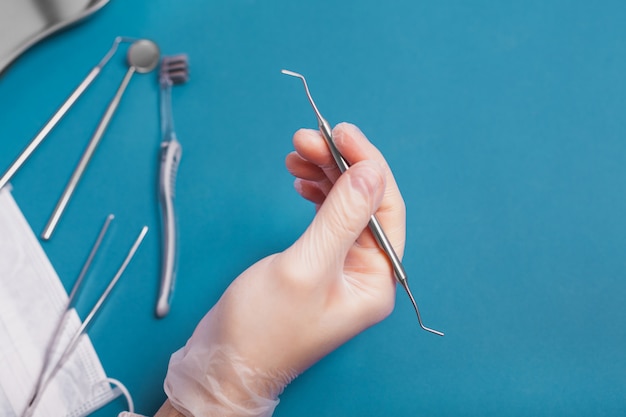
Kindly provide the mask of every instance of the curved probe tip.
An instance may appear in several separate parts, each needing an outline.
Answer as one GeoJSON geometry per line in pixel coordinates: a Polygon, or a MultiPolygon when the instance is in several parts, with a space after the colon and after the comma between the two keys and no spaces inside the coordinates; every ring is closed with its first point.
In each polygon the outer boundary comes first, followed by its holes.
{"type": "Polygon", "coordinates": [[[444,333],[427,327],[420,323],[420,327],[424,330],[437,335],[440,336],[444,336],[444,333]]]}
{"type": "Polygon", "coordinates": [[[416,313],[419,325],[424,330],[439,336],[444,336],[444,333],[430,328],[425,326],[422,321],[420,312],[416,302],[408,286],[406,280],[400,282],[409,297],[412,304],[416,313]]]}
{"type": "Polygon", "coordinates": [[[296,73],[296,72],[285,69],[282,69],[281,72],[282,73],[286,75],[288,75],[300,78],[304,78],[302,74],[296,73]]]}

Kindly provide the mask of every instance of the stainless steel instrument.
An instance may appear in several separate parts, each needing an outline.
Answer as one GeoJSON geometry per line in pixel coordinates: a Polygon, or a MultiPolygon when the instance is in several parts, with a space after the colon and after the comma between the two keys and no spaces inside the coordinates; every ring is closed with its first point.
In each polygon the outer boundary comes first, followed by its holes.
{"type": "Polygon", "coordinates": [[[121,42],[127,42],[128,38],[117,37],[109,50],[101,60],[88,74],[39,132],[0,178],[0,190],[4,187],[27,160],[71,107],[91,84],[100,73],[102,69],[109,61],[116,51],[121,42]]]}
{"type": "Polygon", "coordinates": [[[96,302],[85,319],[66,344],[56,362],[52,364],[52,352],[60,341],[59,337],[67,314],[72,307],[78,289],[101,245],[103,239],[114,216],[109,214],[79,275],[70,295],[65,309],[60,318],[57,326],[48,345],[44,362],[31,397],[21,417],[29,417],[33,415],[48,385],[70,357],[78,345],[81,337],[87,330],[114,288],[134,256],[148,231],[147,225],[143,227],[118,270],[96,302]]]}
{"type": "Polygon", "coordinates": [[[0,4],[0,74],[25,51],[40,41],[54,33],[84,19],[99,10],[109,2],[109,0],[1,0],[0,4]]]}
{"type": "Polygon", "coordinates": [[[128,50],[127,59],[129,67],[115,95],[108,106],[81,158],[56,205],[56,206],[42,233],[41,238],[48,241],[54,231],[76,188],[84,172],[103,136],[104,133],[116,110],[130,80],[135,72],[142,73],[146,73],[151,71],[158,65],[160,53],[158,46],[154,42],[145,39],[141,39],[134,42],[128,50]]]}
{"type": "MultiPolygon", "coordinates": [[[[393,267],[395,276],[397,280],[403,287],[408,295],[417,315],[418,321],[421,328],[442,337],[444,333],[425,326],[422,321],[420,311],[408,285],[407,275],[403,266],[399,258],[375,215],[373,215],[369,222],[369,227],[373,234],[377,242],[389,259],[393,267]]],[[[302,79],[307,97],[317,117],[319,128],[339,169],[343,173],[348,169],[349,165],[335,145],[332,134],[332,129],[329,123],[322,116],[312,98],[305,77],[298,73],[287,70],[282,70],[283,74],[302,79]]]]}

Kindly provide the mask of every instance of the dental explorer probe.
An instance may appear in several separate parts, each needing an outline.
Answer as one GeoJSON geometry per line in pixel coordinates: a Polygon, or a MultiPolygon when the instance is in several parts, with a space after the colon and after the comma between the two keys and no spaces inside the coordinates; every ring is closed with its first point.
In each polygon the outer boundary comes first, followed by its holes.
{"type": "MultiPolygon", "coordinates": [[[[369,222],[369,227],[377,242],[389,259],[392,265],[396,279],[403,287],[408,295],[417,315],[419,324],[422,329],[440,336],[444,336],[444,333],[427,327],[423,324],[420,312],[416,302],[408,285],[407,275],[403,266],[399,258],[385,233],[376,216],[372,215],[369,222]]],[[[286,75],[292,76],[301,79],[303,83],[307,97],[317,117],[319,129],[322,134],[333,157],[342,174],[349,168],[349,165],[336,146],[332,134],[332,129],[327,120],[323,118],[316,105],[310,93],[305,77],[298,73],[284,69],[280,71],[286,75]]]]}
{"type": "Polygon", "coordinates": [[[120,43],[125,42],[131,42],[134,38],[120,37],[116,37],[112,46],[98,64],[94,67],[49,120],[0,178],[0,190],[4,187],[43,141],[49,133],[64,116],[66,113],[96,78],[107,63],[116,52],[120,43]]]}
{"type": "MultiPolygon", "coordinates": [[[[67,361],[77,347],[86,331],[107,299],[129,264],[134,257],[139,247],[143,241],[148,231],[148,227],[144,225],[121,265],[110,282],[78,329],[74,333],[62,352],[55,365],[47,374],[46,377],[34,393],[21,416],[22,417],[31,417],[34,413],[43,395],[49,384],[67,361]]],[[[87,262],[91,262],[92,258],[91,253],[87,262]]],[[[99,246],[98,241],[95,245],[99,246]]]]}
{"type": "Polygon", "coordinates": [[[41,235],[42,240],[49,240],[53,233],[89,163],[118,107],[124,93],[132,77],[136,73],[149,73],[156,67],[159,61],[160,51],[157,44],[147,39],[138,39],[130,47],[127,53],[127,59],[128,69],[117,90],[106,109],[96,129],[86,147],[51,215],[41,235]]]}
{"type": "Polygon", "coordinates": [[[43,364],[37,378],[30,403],[31,405],[41,390],[46,372],[50,370],[50,366],[53,354],[56,347],[59,342],[63,327],[67,320],[68,314],[74,307],[74,302],[77,297],[78,292],[85,277],[90,268],[95,257],[101,245],[111,223],[114,218],[114,214],[109,214],[106,219],[90,252],[88,257],[83,266],[73,286],[61,315],[58,320],[54,331],[48,343],[44,357],[43,364]]]}

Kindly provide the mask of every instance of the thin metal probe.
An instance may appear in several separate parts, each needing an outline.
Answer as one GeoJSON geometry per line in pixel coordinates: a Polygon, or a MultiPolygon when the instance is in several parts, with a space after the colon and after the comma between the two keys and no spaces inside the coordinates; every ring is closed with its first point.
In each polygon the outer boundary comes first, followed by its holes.
{"type": "Polygon", "coordinates": [[[121,42],[126,42],[128,38],[116,37],[112,46],[99,63],[95,66],[55,113],[10,166],[0,179],[0,190],[4,187],[27,160],[30,156],[43,141],[49,133],[64,116],[69,109],[90,85],[100,73],[102,69],[114,54],[121,42]]]}
{"type": "Polygon", "coordinates": [[[36,392],[21,417],[31,416],[49,383],[63,366],[78,345],[81,337],[86,331],[124,272],[138,249],[148,231],[148,227],[144,226],[135,241],[122,264],[86,318],[70,340],[60,356],[56,364],[42,384],[38,392],[36,392]]]}
{"type": "Polygon", "coordinates": [[[50,239],[74,192],[91,159],[118,107],[124,93],[134,73],[146,73],[152,71],[158,63],[160,51],[157,45],[152,41],[145,39],[141,39],[134,42],[129,49],[127,55],[127,62],[129,67],[113,98],[110,102],[74,171],[55,207],[42,233],[41,237],[44,241],[50,239]]]}
{"type": "Polygon", "coordinates": [[[41,235],[42,240],[48,240],[54,231],[71,198],[99,143],[106,129],[116,110],[124,92],[131,78],[135,71],[135,67],[131,66],[127,71],[115,95],[106,110],[93,136],[90,141],[56,205],[41,235]]]}
{"type": "Polygon", "coordinates": [[[66,320],[68,312],[72,306],[77,295],[79,289],[87,273],[90,268],[95,257],[107,232],[111,222],[114,218],[114,214],[109,214],[106,219],[93,245],[89,255],[82,268],[78,276],[68,297],[65,308],[60,316],[52,335],[47,346],[42,367],[33,390],[33,394],[28,404],[32,404],[40,391],[43,382],[44,376],[49,367],[52,357],[53,349],[57,342],[61,333],[61,330],[66,320]]]}
{"type": "MultiPolygon", "coordinates": [[[[81,326],[76,333],[73,339],[77,339],[83,333],[84,333],[94,318],[120,278],[125,271],[128,265],[134,256],[148,231],[148,227],[144,225],[138,236],[119,269],[88,315],[83,322],[81,326]]],[[[71,346],[72,342],[68,345],[71,346]]]]}
{"type": "Polygon", "coordinates": [[[68,301],[68,306],[71,306],[80,286],[90,267],[96,255],[110,225],[115,216],[113,214],[109,214],[106,218],[104,223],[85,263],[82,268],[69,296],[68,301]]]}
{"type": "MultiPolygon", "coordinates": [[[[444,333],[425,326],[422,321],[420,312],[417,304],[408,285],[407,275],[403,266],[399,258],[385,233],[376,216],[372,215],[369,222],[369,227],[377,242],[388,257],[392,265],[394,272],[396,278],[406,291],[415,310],[420,327],[424,330],[440,336],[444,336],[444,333]]],[[[336,146],[332,134],[332,129],[329,123],[320,113],[310,93],[305,77],[298,73],[284,69],[280,71],[286,75],[292,76],[301,79],[303,83],[307,97],[315,113],[318,120],[318,126],[340,171],[343,173],[349,168],[349,165],[336,146]]]]}

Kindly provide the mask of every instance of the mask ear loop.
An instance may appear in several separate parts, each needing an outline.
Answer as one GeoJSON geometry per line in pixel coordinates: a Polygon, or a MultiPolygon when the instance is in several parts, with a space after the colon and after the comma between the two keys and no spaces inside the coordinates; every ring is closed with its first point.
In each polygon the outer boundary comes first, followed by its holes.
{"type": "MultiPolygon", "coordinates": [[[[122,382],[116,379],[112,378],[106,378],[106,382],[116,387],[113,389],[116,390],[124,396],[128,405],[128,410],[130,413],[134,413],[134,403],[131,395],[129,391],[122,382]]],[[[120,395],[118,394],[116,397],[120,395]]]]}

